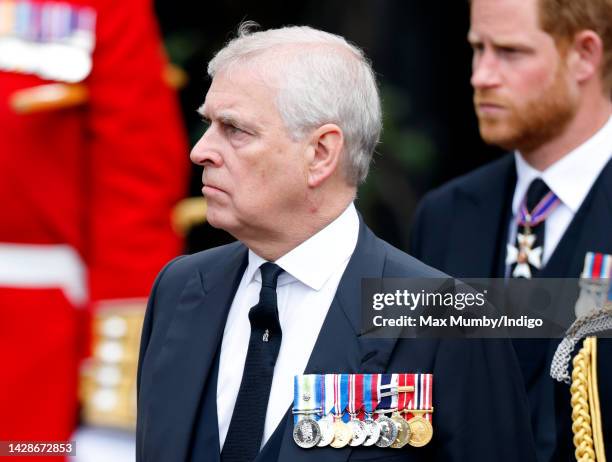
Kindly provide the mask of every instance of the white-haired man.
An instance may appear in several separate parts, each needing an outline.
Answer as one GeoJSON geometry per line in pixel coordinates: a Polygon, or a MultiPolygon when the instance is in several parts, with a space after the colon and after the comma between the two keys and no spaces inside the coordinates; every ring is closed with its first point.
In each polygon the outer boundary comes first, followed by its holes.
{"type": "MultiPolygon", "coordinates": [[[[137,460],[144,461],[358,460],[532,460],[525,398],[516,380],[518,370],[508,343],[370,338],[361,335],[360,291],[362,278],[405,277],[440,277],[444,276],[377,238],[362,222],[353,204],[358,184],[364,180],[381,130],[381,108],[374,74],[362,51],[337,36],[303,26],[249,33],[245,28],[208,64],[212,83],[200,112],[210,126],[190,154],[193,162],[203,167],[203,192],[208,201],[208,222],[230,232],[239,242],[175,260],[162,271],[153,290],[143,331],[139,369],[139,411],[137,437],[137,460]],[[293,422],[294,376],[302,373],[431,373],[435,378],[433,440],[423,447],[407,446],[401,450],[359,446],[302,448],[292,441],[293,422]]],[[[341,415],[345,410],[342,405],[334,410],[341,415]]]]}

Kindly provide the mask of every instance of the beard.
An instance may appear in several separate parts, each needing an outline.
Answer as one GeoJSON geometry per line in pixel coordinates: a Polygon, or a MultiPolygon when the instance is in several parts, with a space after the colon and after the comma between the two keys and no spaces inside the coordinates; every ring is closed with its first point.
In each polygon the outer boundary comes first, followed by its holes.
{"type": "Polygon", "coordinates": [[[560,63],[553,82],[549,86],[532,98],[519,103],[507,98],[497,97],[494,90],[476,90],[474,96],[474,103],[479,123],[479,128],[481,136],[486,143],[498,146],[508,150],[516,149],[524,153],[535,150],[561,134],[575,115],[577,110],[577,105],[565,77],[564,66],[560,63]],[[500,115],[494,115],[478,112],[478,105],[482,103],[489,103],[503,106],[506,110],[500,115]]]}

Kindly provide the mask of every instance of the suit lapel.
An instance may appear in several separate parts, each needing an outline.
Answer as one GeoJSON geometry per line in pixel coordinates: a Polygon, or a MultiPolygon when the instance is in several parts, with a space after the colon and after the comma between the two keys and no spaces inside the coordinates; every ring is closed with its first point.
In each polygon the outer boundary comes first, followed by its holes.
{"type": "Polygon", "coordinates": [[[562,277],[575,278],[580,276],[586,252],[593,252],[612,253],[612,160],[610,160],[599,176],[562,238],[546,266],[540,273],[541,277],[562,277]]]}
{"type": "MultiPolygon", "coordinates": [[[[360,219],[360,231],[357,246],[341,280],[304,373],[367,373],[384,372],[397,339],[376,339],[361,337],[361,280],[368,277],[375,278],[383,277],[385,258],[385,251],[380,242],[360,219]]],[[[310,451],[299,448],[293,441],[293,417],[289,410],[277,431],[284,431],[280,449],[278,460],[311,461],[314,454],[310,451]]],[[[348,447],[340,450],[326,447],[317,449],[316,458],[320,461],[338,462],[347,460],[352,450],[348,447]]]]}
{"type": "MultiPolygon", "coordinates": [[[[202,393],[218,350],[227,316],[234,295],[247,263],[247,252],[245,246],[237,246],[227,258],[224,265],[200,269],[192,274],[183,291],[158,359],[154,367],[151,395],[156,397],[151,405],[150,422],[157,428],[149,433],[158,436],[149,443],[150,452],[145,459],[152,461],[187,460],[193,427],[202,393]]],[[[220,457],[217,451],[216,458],[220,457]]]]}
{"type": "Polygon", "coordinates": [[[537,277],[546,278],[568,278],[555,293],[551,305],[554,309],[554,318],[559,325],[570,325],[575,319],[574,306],[579,294],[579,286],[576,280],[581,274],[586,253],[593,252],[612,254],[612,161],[610,161],[597,179],[560,241],[548,262],[537,277]]]}
{"type": "Polygon", "coordinates": [[[482,179],[460,187],[455,194],[453,216],[449,233],[449,245],[444,268],[447,273],[459,277],[503,277],[503,263],[511,210],[511,202],[516,180],[515,164],[512,155],[508,155],[499,162],[495,169],[482,179]]]}

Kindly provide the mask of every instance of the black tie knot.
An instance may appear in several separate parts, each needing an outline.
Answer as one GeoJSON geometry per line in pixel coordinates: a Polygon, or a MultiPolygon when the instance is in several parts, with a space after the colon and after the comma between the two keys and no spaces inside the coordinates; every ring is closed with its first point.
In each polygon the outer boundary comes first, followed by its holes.
{"type": "Polygon", "coordinates": [[[538,178],[533,180],[530,184],[526,194],[526,206],[528,211],[531,212],[547,193],[550,192],[550,188],[546,184],[541,178],[538,178]]]}
{"type": "Polygon", "coordinates": [[[276,289],[278,277],[284,270],[274,263],[267,262],[260,267],[262,282],[259,299],[259,303],[250,310],[249,315],[251,326],[254,329],[268,330],[277,334],[281,332],[277,306],[277,296],[276,289]]]}
{"type": "Polygon", "coordinates": [[[270,262],[267,262],[260,266],[260,269],[262,281],[262,287],[268,287],[266,288],[276,289],[277,281],[279,276],[284,270],[275,264],[270,262]]]}

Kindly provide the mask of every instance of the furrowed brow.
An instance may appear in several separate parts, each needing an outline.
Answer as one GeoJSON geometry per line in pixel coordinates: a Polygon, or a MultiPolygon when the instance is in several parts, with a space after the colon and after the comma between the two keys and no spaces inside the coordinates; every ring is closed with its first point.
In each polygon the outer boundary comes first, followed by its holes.
{"type": "Polygon", "coordinates": [[[238,121],[236,117],[230,113],[222,112],[218,114],[218,118],[222,123],[230,125],[234,125],[239,127],[243,125],[242,123],[238,121]]]}

